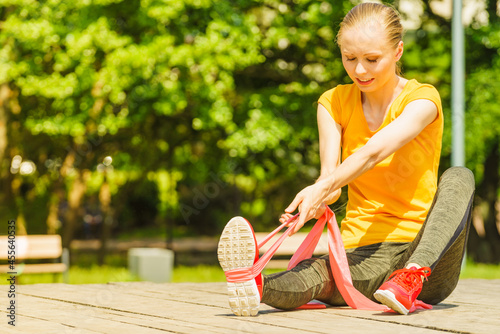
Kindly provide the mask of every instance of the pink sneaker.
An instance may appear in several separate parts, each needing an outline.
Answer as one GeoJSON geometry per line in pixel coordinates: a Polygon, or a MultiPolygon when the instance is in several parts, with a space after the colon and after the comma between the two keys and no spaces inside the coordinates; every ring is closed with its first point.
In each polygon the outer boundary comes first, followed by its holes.
{"type": "Polygon", "coordinates": [[[380,286],[381,287],[374,293],[374,297],[380,302],[398,313],[406,315],[411,311],[415,309],[415,300],[421,291],[423,286],[422,277],[426,279],[431,273],[431,269],[428,267],[423,267],[418,269],[415,267],[408,269],[402,269],[394,271],[389,278],[394,277],[380,286]]]}
{"type": "MultiPolygon", "coordinates": [[[[258,261],[259,255],[256,238],[252,226],[247,220],[242,217],[233,217],[226,225],[221,235],[217,249],[219,263],[224,271],[242,268],[252,267],[254,263],[258,261]]],[[[227,282],[230,309],[236,316],[257,316],[262,295],[262,274],[249,281],[239,283],[227,282]]]]}

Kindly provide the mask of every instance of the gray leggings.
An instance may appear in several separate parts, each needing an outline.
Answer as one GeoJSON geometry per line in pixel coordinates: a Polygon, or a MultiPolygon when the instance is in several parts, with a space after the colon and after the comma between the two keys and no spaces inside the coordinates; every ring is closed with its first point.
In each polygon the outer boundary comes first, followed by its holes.
{"type": "MultiPolygon", "coordinates": [[[[452,167],[445,172],[440,179],[437,191],[428,215],[420,231],[411,243],[385,242],[349,249],[345,249],[354,286],[367,297],[374,300],[373,294],[394,270],[403,268],[411,262],[430,267],[432,271],[418,298],[430,304],[437,304],[450,295],[458,282],[462,261],[464,254],[471,218],[473,196],[475,187],[473,174],[468,169],[461,167],[452,167]]],[[[330,268],[328,254],[319,258],[312,258],[304,260],[291,270],[264,276],[262,302],[279,309],[293,309],[315,299],[336,306],[347,305],[335,284],[330,268]]]]}

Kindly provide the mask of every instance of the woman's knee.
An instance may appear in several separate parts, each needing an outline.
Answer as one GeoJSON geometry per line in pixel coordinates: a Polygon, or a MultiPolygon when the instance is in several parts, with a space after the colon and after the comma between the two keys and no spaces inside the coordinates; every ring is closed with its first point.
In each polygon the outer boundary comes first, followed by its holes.
{"type": "Polygon", "coordinates": [[[437,264],[437,265],[429,277],[427,282],[424,283],[422,291],[418,298],[427,303],[432,304],[436,304],[441,302],[447,298],[454,290],[458,284],[461,267],[461,261],[457,258],[452,260],[445,258],[437,264]]]}

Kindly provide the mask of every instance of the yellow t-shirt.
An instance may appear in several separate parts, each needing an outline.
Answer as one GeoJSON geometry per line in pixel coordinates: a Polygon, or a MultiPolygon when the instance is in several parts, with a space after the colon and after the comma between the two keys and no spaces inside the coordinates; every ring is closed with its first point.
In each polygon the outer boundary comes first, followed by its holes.
{"type": "Polygon", "coordinates": [[[443,128],[443,116],[440,96],[437,90],[431,85],[419,83],[415,80],[409,80],[401,93],[393,102],[388,113],[381,126],[374,133],[369,129],[362,109],[361,92],[355,84],[341,85],[327,91],[318,100],[329,112],[333,118],[342,128],[341,146],[342,150],[342,161],[362,147],[377,132],[398,117],[409,102],[419,99],[428,99],[437,105],[438,115],[418,136],[364,174],[348,184],[348,201],[345,218],[341,224],[341,233],[345,248],[352,248],[382,242],[409,242],[413,240],[424,222],[437,188],[437,179],[443,128]]]}

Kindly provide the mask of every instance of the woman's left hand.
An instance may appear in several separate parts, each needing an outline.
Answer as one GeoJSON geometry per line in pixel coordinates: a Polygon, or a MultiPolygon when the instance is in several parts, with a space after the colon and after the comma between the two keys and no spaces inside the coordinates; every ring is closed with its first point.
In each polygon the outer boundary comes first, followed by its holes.
{"type": "Polygon", "coordinates": [[[298,193],[290,205],[285,210],[286,213],[293,213],[298,207],[300,213],[298,222],[291,234],[295,233],[308,221],[313,218],[319,219],[324,213],[326,209],[326,205],[324,202],[329,190],[329,184],[324,181],[319,181],[313,185],[307,187],[298,193]]]}

